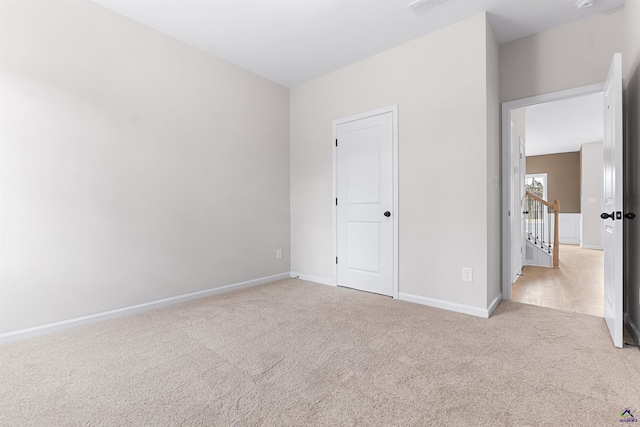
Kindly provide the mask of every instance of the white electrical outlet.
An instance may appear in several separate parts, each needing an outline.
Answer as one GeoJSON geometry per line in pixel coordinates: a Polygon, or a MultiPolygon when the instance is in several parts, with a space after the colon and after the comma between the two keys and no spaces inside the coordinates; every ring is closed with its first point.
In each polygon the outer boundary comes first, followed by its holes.
{"type": "Polygon", "coordinates": [[[278,259],[282,259],[283,255],[282,249],[277,249],[276,252],[276,258],[278,259]]]}
{"type": "Polygon", "coordinates": [[[462,268],[462,281],[465,282],[472,282],[472,268],[462,268]]]}

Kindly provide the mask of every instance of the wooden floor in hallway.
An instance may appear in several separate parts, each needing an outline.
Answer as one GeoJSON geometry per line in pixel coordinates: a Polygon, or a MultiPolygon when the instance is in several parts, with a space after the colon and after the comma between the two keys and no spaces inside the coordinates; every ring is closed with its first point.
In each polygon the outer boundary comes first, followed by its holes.
{"type": "Polygon", "coordinates": [[[524,266],[522,274],[512,286],[512,300],[519,302],[603,317],[603,251],[587,249],[583,249],[575,245],[560,245],[560,265],[558,269],[532,266],[524,266]]]}

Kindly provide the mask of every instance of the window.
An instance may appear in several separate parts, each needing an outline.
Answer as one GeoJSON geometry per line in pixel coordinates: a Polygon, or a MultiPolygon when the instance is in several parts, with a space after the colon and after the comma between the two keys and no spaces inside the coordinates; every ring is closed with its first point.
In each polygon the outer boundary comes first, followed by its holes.
{"type": "Polygon", "coordinates": [[[535,195],[547,201],[547,173],[540,173],[538,174],[526,174],[525,184],[526,190],[535,195]]]}
{"type": "MultiPolygon", "coordinates": [[[[527,174],[525,180],[525,187],[527,191],[544,200],[547,200],[547,173],[540,173],[538,174],[527,174]]],[[[531,222],[538,224],[537,223],[543,220],[543,216],[548,213],[548,208],[536,201],[528,197],[527,198],[526,214],[527,228],[528,230],[531,222]]]]}

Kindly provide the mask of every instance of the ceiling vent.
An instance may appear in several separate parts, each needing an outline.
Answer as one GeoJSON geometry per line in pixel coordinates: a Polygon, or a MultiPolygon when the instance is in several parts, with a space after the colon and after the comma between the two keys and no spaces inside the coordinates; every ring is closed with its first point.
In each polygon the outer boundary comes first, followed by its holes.
{"type": "MultiPolygon", "coordinates": [[[[442,5],[450,2],[452,0],[417,0],[408,5],[408,8],[417,16],[425,14],[437,8],[442,5]]],[[[586,0],[579,0],[584,1],[586,0]]]]}
{"type": "Polygon", "coordinates": [[[594,0],[577,0],[575,4],[575,7],[579,10],[585,8],[587,8],[593,6],[594,2],[594,0]]]}

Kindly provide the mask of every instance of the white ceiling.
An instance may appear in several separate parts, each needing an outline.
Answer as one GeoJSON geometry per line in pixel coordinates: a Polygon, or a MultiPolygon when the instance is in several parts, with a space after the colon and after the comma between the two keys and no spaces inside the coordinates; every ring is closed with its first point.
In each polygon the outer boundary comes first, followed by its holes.
{"type": "Polygon", "coordinates": [[[574,7],[576,0],[451,0],[420,16],[415,16],[407,6],[414,0],[91,0],[98,4],[285,86],[292,87],[423,35],[485,11],[489,12],[489,18],[499,43],[504,43],[566,23],[622,7],[625,0],[597,0],[594,6],[579,11],[574,7]]]}
{"type": "Polygon", "coordinates": [[[602,92],[594,94],[541,104],[525,108],[525,140],[527,156],[579,151],[582,144],[586,143],[603,141],[604,133],[604,101],[602,92]]]}

